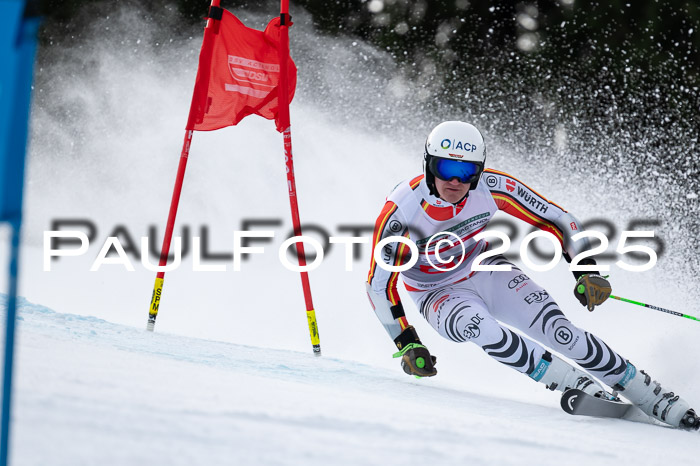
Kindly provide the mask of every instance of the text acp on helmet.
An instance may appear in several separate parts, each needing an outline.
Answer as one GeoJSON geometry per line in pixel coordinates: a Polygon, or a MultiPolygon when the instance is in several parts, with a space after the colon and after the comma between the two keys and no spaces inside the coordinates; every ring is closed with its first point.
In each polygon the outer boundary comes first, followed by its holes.
{"type": "Polygon", "coordinates": [[[473,152],[477,150],[477,146],[468,142],[464,142],[457,140],[443,139],[441,142],[441,148],[445,150],[451,149],[456,150],[462,150],[466,152],[473,152]]]}

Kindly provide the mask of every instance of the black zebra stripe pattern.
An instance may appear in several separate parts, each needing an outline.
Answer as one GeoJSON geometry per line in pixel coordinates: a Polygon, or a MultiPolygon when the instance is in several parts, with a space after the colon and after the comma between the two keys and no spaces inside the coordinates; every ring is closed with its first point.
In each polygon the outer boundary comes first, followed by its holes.
{"type": "Polygon", "coordinates": [[[490,356],[500,362],[517,370],[528,374],[534,371],[535,364],[534,357],[534,348],[529,350],[525,339],[509,329],[501,328],[502,334],[501,340],[495,343],[483,346],[482,349],[490,356]],[[515,361],[509,361],[515,355],[519,355],[515,361]]]}
{"type": "Polygon", "coordinates": [[[423,317],[427,320],[429,315],[429,308],[435,300],[433,299],[441,293],[441,290],[435,291],[430,292],[424,300],[419,311],[423,317]]]}
{"type": "Polygon", "coordinates": [[[627,366],[627,361],[620,356],[615,352],[603,341],[588,332],[584,332],[586,338],[587,348],[587,354],[582,358],[576,360],[581,367],[593,373],[599,373],[598,377],[605,377],[620,374],[624,372],[627,366]]]}
{"type": "Polygon", "coordinates": [[[560,316],[559,318],[551,321],[552,328],[560,319],[568,320],[555,302],[550,302],[545,304],[528,327],[532,327],[543,314],[542,321],[542,333],[545,334],[546,333],[545,329],[550,320],[555,317],[560,316]]]}
{"type": "Polygon", "coordinates": [[[458,342],[463,342],[467,341],[467,337],[460,331],[460,322],[463,318],[467,318],[461,312],[471,307],[470,305],[464,305],[450,311],[446,318],[445,325],[445,332],[451,340],[458,342]]]}

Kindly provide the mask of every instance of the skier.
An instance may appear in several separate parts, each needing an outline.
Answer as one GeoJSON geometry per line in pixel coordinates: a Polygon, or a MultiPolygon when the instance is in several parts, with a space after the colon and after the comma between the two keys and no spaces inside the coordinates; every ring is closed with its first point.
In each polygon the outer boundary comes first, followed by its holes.
{"type": "MultiPolygon", "coordinates": [[[[403,182],[394,188],[376,222],[373,239],[372,258],[366,287],[374,312],[396,345],[403,369],[408,374],[423,377],[436,375],[436,359],[421,342],[414,327],[408,324],[397,290],[398,271],[389,271],[376,263],[374,252],[378,242],[393,236],[410,238],[416,246],[417,258],[411,254],[409,241],[387,240],[382,243],[380,256],[388,267],[396,267],[416,261],[409,269],[400,272],[408,293],[423,316],[440,335],[455,342],[475,342],[490,356],[554,390],[580,389],[591,395],[610,398],[610,394],[592,375],[618,392],[648,415],[674,427],[699,429],[700,420],[687,402],[652,379],[594,335],[571,324],[549,293],[501,255],[490,256],[480,263],[485,266],[501,266],[501,270],[473,271],[474,258],[488,249],[487,241],[474,239],[499,209],[554,235],[560,242],[567,262],[591,247],[586,238],[574,241],[570,238],[582,229],[575,217],[507,173],[484,168],[486,151],[481,133],[471,124],[449,120],[434,128],[425,141],[424,174],[403,182]],[[543,345],[574,361],[584,370],[574,367],[546,349],[543,345]],[[501,322],[517,329],[527,336],[513,332],[501,322]]],[[[590,311],[605,301],[612,291],[608,279],[593,271],[573,272],[576,279],[574,295],[590,311]]],[[[595,270],[595,261],[587,257],[578,263],[595,270]]]]}

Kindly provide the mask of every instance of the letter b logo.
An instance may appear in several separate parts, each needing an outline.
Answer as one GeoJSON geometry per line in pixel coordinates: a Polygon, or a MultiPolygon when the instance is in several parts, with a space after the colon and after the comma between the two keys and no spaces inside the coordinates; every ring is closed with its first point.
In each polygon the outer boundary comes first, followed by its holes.
{"type": "Polygon", "coordinates": [[[556,329],[555,334],[555,339],[559,344],[565,345],[569,343],[572,339],[572,335],[571,330],[564,326],[561,326],[556,329]]]}

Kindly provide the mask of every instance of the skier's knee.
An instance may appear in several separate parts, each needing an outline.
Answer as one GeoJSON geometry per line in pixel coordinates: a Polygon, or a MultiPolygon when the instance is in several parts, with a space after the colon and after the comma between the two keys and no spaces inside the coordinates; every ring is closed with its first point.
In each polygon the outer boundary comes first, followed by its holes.
{"type": "Polygon", "coordinates": [[[558,352],[565,354],[570,353],[582,340],[582,331],[572,324],[569,320],[564,317],[561,317],[552,323],[552,324],[547,330],[546,335],[550,346],[558,352]]]}

